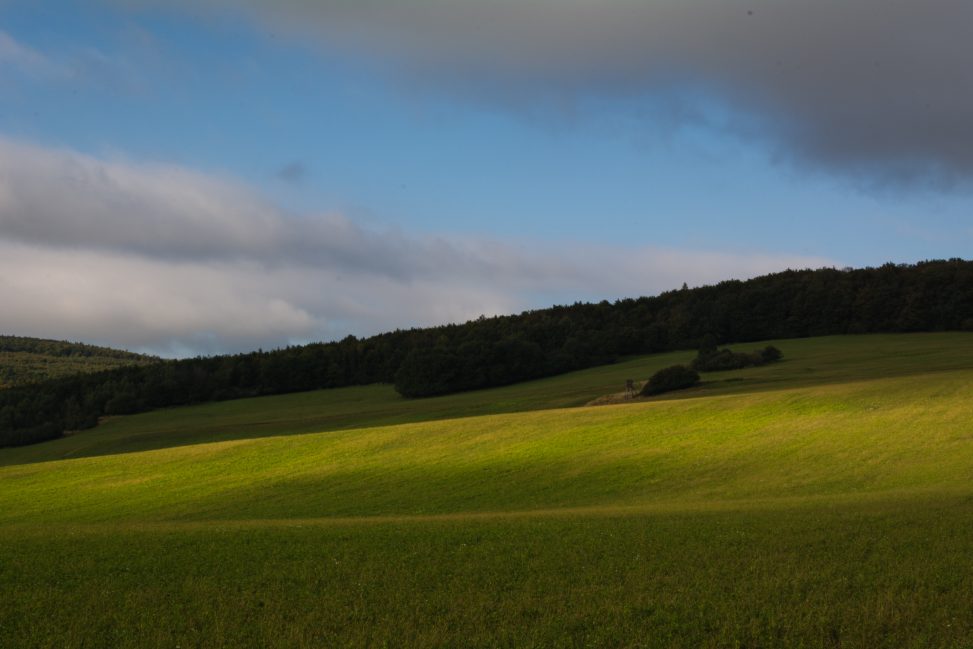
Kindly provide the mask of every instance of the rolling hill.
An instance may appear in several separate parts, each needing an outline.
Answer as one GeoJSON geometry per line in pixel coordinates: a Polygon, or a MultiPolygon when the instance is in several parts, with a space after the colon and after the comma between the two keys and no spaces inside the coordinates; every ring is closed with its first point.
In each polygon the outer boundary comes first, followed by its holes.
{"type": "Polygon", "coordinates": [[[95,429],[33,446],[0,450],[0,635],[13,646],[333,646],[962,647],[973,634],[973,481],[973,333],[825,337],[773,342],[785,352],[780,364],[705,375],[701,386],[681,393],[609,406],[584,405],[672,362],[689,360],[689,351],[636,357],[608,366],[506,387],[413,401],[401,399],[390,386],[363,386],[192,406],[112,419],[95,429]]]}
{"type": "Polygon", "coordinates": [[[142,366],[158,362],[157,358],[120,350],[80,343],[16,336],[0,335],[0,388],[23,385],[85,373],[91,373],[131,366],[142,366]]]}
{"type": "Polygon", "coordinates": [[[67,432],[94,427],[104,416],[132,414],[160,408],[327,388],[389,383],[403,396],[420,398],[502,386],[611,363],[625,356],[697,348],[704,339],[723,344],[844,334],[952,331],[973,331],[973,262],[952,259],[860,269],[790,270],[747,280],[666,292],[657,296],[590,304],[582,303],[423,329],[398,330],[360,339],[350,336],[338,341],[232,355],[197,357],[91,375],[75,376],[0,393],[0,447],[30,444],[60,437],[67,432]]]}

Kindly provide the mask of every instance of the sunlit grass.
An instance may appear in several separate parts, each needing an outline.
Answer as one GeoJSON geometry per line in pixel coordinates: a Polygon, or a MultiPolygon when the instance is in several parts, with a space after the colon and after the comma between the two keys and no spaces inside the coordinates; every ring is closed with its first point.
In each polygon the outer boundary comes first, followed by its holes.
{"type": "Polygon", "coordinates": [[[143,452],[18,465],[3,469],[4,484],[15,486],[0,493],[0,522],[279,518],[521,510],[539,508],[788,497],[918,489],[964,489],[973,473],[973,372],[952,371],[926,375],[920,382],[898,378],[740,395],[475,417],[360,429],[204,443],[143,452]]]}
{"type": "MultiPolygon", "coordinates": [[[[678,352],[628,359],[612,365],[516,385],[428,399],[404,400],[388,385],[343,388],[161,410],[132,417],[114,417],[96,429],[48,443],[16,449],[0,449],[0,465],[154,449],[201,442],[348,429],[483,415],[581,406],[601,396],[622,390],[626,379],[644,379],[662,367],[691,360],[694,352],[678,352]]],[[[821,385],[892,376],[918,376],[930,372],[973,368],[973,333],[932,333],[928,334],[848,336],[772,341],[786,354],[782,363],[737,371],[708,374],[699,388],[654,398],[666,400],[725,394],[741,394],[792,387],[821,385]]],[[[739,350],[755,349],[764,343],[734,345],[739,350]]]]}
{"type": "Polygon", "coordinates": [[[777,342],[787,360],[777,365],[707,376],[703,386],[674,397],[613,406],[575,407],[690,353],[651,357],[523,385],[420,401],[403,401],[381,385],[215,404],[120,418],[70,439],[0,453],[0,579],[0,646],[337,646],[968,647],[973,635],[973,337],[969,333],[827,338],[777,342]]]}

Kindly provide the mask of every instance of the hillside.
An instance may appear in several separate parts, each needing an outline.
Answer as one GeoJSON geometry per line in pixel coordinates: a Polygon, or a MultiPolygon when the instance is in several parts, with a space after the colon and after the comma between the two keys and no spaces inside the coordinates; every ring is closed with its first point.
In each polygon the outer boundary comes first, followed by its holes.
{"type": "Polygon", "coordinates": [[[972,516],[973,333],[831,337],[773,342],[785,352],[779,364],[704,376],[703,384],[676,397],[590,408],[581,405],[659,367],[692,356],[687,352],[631,358],[621,363],[520,385],[422,400],[404,400],[387,386],[358,387],[194,406],[113,419],[95,429],[30,447],[0,449],[0,551],[6,560],[0,585],[0,627],[13,645],[52,646],[453,646],[844,647],[963,646],[973,632],[973,541],[968,522],[972,516]]]}
{"type": "Polygon", "coordinates": [[[80,343],[15,336],[0,335],[0,388],[29,384],[84,373],[91,373],[131,366],[142,366],[158,362],[156,358],[130,352],[80,343]]]}
{"type": "MultiPolygon", "coordinates": [[[[581,407],[600,397],[623,389],[627,378],[644,379],[662,367],[690,361],[696,353],[687,351],[631,357],[613,364],[515,385],[418,400],[402,398],[392,386],[380,384],[313,391],[164,409],[134,416],[114,417],[96,428],[37,445],[0,450],[0,463],[46,461],[70,457],[136,452],[182,445],[316,432],[348,430],[420,422],[459,419],[479,416],[581,407]]],[[[704,382],[696,389],[664,395],[654,400],[758,393],[772,390],[838,384],[882,377],[920,376],[926,372],[973,369],[973,333],[926,333],[903,335],[836,336],[771,342],[785,351],[782,363],[738,371],[704,374],[704,382]]]]}
{"type": "Polygon", "coordinates": [[[22,445],[60,437],[64,432],[92,427],[103,417],[181,405],[326,388],[389,382],[403,396],[417,398],[502,386],[610,363],[626,356],[694,348],[706,337],[722,343],[854,333],[973,330],[973,262],[953,259],[864,269],[787,271],[748,280],[667,292],[654,297],[563,306],[433,328],[389,332],[359,340],[351,335],[339,342],[292,347],[266,352],[188,359],[51,382],[21,390],[0,392],[0,446],[22,445]]]}

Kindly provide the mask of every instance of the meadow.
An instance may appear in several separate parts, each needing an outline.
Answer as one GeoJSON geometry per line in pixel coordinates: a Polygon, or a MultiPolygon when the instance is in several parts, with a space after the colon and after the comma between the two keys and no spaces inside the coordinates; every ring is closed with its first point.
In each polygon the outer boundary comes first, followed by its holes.
{"type": "Polygon", "coordinates": [[[0,450],[0,647],[330,647],[334,646],[689,647],[973,647],[973,333],[850,336],[773,341],[786,355],[780,364],[707,375],[695,389],[616,405],[584,406],[693,353],[662,354],[529,383],[424,400],[403,400],[388,386],[367,386],[201,405],[110,419],[95,429],[32,447],[0,450]]]}

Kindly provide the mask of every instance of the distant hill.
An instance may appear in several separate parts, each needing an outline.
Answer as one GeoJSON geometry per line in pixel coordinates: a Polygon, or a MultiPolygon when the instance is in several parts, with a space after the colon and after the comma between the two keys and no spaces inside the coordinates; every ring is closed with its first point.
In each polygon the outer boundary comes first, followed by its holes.
{"type": "Polygon", "coordinates": [[[0,391],[0,447],[22,445],[60,437],[64,432],[94,427],[101,417],[211,401],[375,383],[392,383],[403,397],[427,397],[505,385],[606,364],[631,355],[697,349],[704,339],[724,344],[845,334],[952,331],[973,331],[973,261],[952,259],[860,269],[789,270],[744,281],[728,280],[715,285],[669,291],[659,295],[592,304],[579,303],[425,329],[398,330],[362,339],[350,336],[340,341],[228,356],[202,357],[120,368],[110,372],[74,376],[0,391]]]}
{"type": "Polygon", "coordinates": [[[159,362],[158,358],[120,350],[80,343],[16,336],[0,335],[0,388],[5,388],[39,382],[84,373],[89,373],[131,366],[139,366],[159,362]]]}

